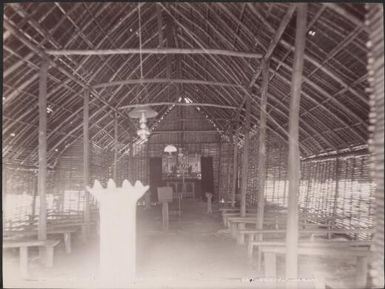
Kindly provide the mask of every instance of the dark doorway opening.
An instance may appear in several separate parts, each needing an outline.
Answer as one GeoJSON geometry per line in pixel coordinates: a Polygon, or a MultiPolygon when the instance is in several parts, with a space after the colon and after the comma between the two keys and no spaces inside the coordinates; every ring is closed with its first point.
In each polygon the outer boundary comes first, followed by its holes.
{"type": "Polygon", "coordinates": [[[150,177],[149,175],[150,182],[151,200],[152,202],[156,202],[158,201],[157,194],[157,188],[163,185],[162,176],[162,158],[158,157],[153,157],[155,158],[150,158],[150,177]]]}
{"type": "Polygon", "coordinates": [[[217,198],[216,197],[214,190],[214,183],[213,162],[213,158],[211,157],[201,157],[201,172],[202,176],[201,183],[201,196],[204,200],[206,198],[205,195],[206,192],[209,192],[213,194],[213,200],[217,198]]]}

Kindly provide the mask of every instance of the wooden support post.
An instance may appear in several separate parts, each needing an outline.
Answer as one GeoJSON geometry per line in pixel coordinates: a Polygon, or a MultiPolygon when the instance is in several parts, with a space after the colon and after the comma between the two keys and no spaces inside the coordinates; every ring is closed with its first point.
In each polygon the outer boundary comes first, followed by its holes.
{"type": "Polygon", "coordinates": [[[114,151],[113,170],[113,179],[117,184],[117,169],[118,151],[118,118],[117,113],[115,113],[114,126],[114,151]]]}
{"type": "Polygon", "coordinates": [[[21,246],[19,250],[20,255],[19,258],[19,262],[20,274],[23,279],[28,278],[28,247],[24,246],[21,246]]]}
{"type": "Polygon", "coordinates": [[[336,166],[335,177],[335,191],[333,209],[333,228],[337,227],[336,226],[337,205],[338,201],[339,191],[339,175],[340,161],[339,157],[336,157],[336,163],[335,168],[336,166]]]}
{"type": "Polygon", "coordinates": [[[221,182],[225,183],[222,180],[222,175],[221,177],[222,171],[222,147],[223,149],[222,143],[222,139],[220,135],[219,137],[219,152],[218,169],[218,191],[219,189],[217,196],[218,194],[218,200],[219,200],[224,197],[224,184],[222,187],[221,182]]]}
{"type": "Polygon", "coordinates": [[[49,268],[53,267],[54,259],[54,246],[45,246],[46,253],[45,260],[45,266],[49,268]]]}
{"type": "MultiPolygon", "coordinates": [[[[30,220],[30,224],[31,226],[34,225],[35,221],[36,207],[36,199],[38,190],[37,185],[37,176],[34,175],[33,178],[33,195],[32,204],[30,220]]],[[[5,180],[2,181],[5,182],[5,180]]]]}
{"type": "Polygon", "coordinates": [[[70,254],[71,252],[71,232],[65,232],[64,234],[64,238],[65,250],[66,254],[70,254]]]}
{"type": "MultiPolygon", "coordinates": [[[[239,130],[236,126],[236,133],[234,137],[233,135],[233,144],[234,148],[233,157],[233,171],[231,197],[231,206],[234,207],[235,207],[236,197],[237,183],[238,169],[238,142],[239,134],[239,130]]],[[[238,125],[238,122],[235,124],[238,125]]]]}
{"type": "Polygon", "coordinates": [[[2,218],[3,222],[2,223],[4,229],[5,227],[5,214],[4,216],[5,210],[5,203],[6,189],[7,177],[6,168],[3,162],[2,167],[2,218]]]}
{"type": "Polygon", "coordinates": [[[83,113],[83,182],[85,193],[85,198],[84,219],[87,229],[86,227],[87,234],[89,229],[90,219],[90,196],[87,190],[87,186],[89,185],[89,101],[90,91],[87,89],[84,94],[83,113]]]}
{"type": "MultiPolygon", "coordinates": [[[[248,166],[249,144],[249,137],[251,120],[250,116],[251,112],[251,101],[250,97],[247,97],[246,104],[246,113],[244,131],[244,142],[242,158],[242,171],[241,196],[240,213],[241,217],[245,217],[246,215],[246,195],[247,191],[248,171],[248,166]]],[[[240,228],[243,227],[241,224],[240,228]]]]}
{"type": "MultiPolygon", "coordinates": [[[[47,221],[46,198],[47,172],[47,82],[49,63],[47,58],[43,58],[40,71],[39,88],[39,155],[38,183],[38,188],[40,203],[39,211],[38,234],[38,240],[47,240],[47,221]]],[[[44,250],[39,250],[41,258],[45,254],[44,250]]]]}
{"type": "Polygon", "coordinates": [[[168,230],[169,224],[169,215],[168,202],[162,202],[162,222],[163,228],[164,230],[168,230]]]}
{"type": "Polygon", "coordinates": [[[356,279],[356,284],[358,287],[359,288],[365,288],[367,285],[368,265],[368,257],[366,256],[357,256],[357,262],[356,264],[357,268],[356,270],[357,274],[356,279]]]}
{"type": "Polygon", "coordinates": [[[276,264],[276,254],[272,252],[265,252],[264,255],[264,261],[265,273],[265,277],[274,278],[276,278],[277,267],[276,264]]]}
{"type": "Polygon", "coordinates": [[[133,174],[134,168],[134,145],[132,140],[129,146],[130,150],[129,151],[129,171],[128,178],[130,182],[134,182],[134,172],[133,174]]]}
{"type": "MultiPolygon", "coordinates": [[[[267,61],[262,68],[262,76],[261,95],[260,116],[259,139],[258,162],[258,180],[257,203],[257,216],[256,229],[263,229],[264,207],[264,192],[266,172],[266,127],[267,117],[266,113],[267,101],[267,93],[269,77],[269,61],[267,61]]],[[[257,240],[262,240],[262,235],[259,235],[257,240]]]]}
{"type": "Polygon", "coordinates": [[[298,203],[300,172],[299,137],[299,114],[302,76],[304,56],[306,32],[307,7],[306,3],[297,4],[296,36],[295,43],[295,49],[292,80],[292,86],[290,102],[289,121],[289,146],[288,169],[289,182],[288,205],[287,231],[286,236],[286,279],[296,279],[298,276],[298,203]]]}

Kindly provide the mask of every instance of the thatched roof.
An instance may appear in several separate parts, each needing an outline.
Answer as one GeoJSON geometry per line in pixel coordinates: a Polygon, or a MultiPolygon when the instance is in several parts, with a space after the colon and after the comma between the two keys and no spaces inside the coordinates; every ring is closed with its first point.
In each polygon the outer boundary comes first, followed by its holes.
{"type": "MultiPolygon", "coordinates": [[[[99,85],[91,88],[91,140],[103,148],[113,145],[113,118],[115,111],[119,111],[119,141],[128,143],[135,134],[135,128],[128,116],[129,109],[121,107],[142,102],[145,95],[139,81],[142,75],[149,102],[163,103],[177,102],[181,95],[193,102],[219,105],[200,107],[225,134],[230,133],[229,124],[236,120],[237,108],[241,108],[241,123],[243,119],[245,95],[252,94],[252,125],[258,129],[261,76],[255,79],[260,73],[261,62],[270,55],[270,81],[268,89],[268,130],[285,142],[287,138],[290,90],[292,72],[295,28],[294,5],[282,3],[144,3],[140,8],[140,30],[138,3],[8,3],[4,8],[3,55],[3,158],[12,163],[33,164],[37,163],[39,72],[43,56],[47,53],[50,60],[48,83],[48,149],[49,163],[53,163],[66,147],[82,137],[82,111],[84,88],[99,85]],[[122,54],[78,55],[72,50],[92,51],[121,49],[122,54]],[[62,55],[54,55],[55,50],[68,51],[62,55]],[[137,53],[142,40],[142,54],[137,53]],[[141,57],[143,63],[142,72],[140,64],[141,57]]],[[[308,9],[308,26],[300,114],[300,151],[304,156],[368,143],[368,95],[365,91],[367,84],[367,32],[364,24],[365,4],[330,4],[310,3],[308,9]]],[[[159,113],[156,119],[150,120],[150,126],[160,120],[170,105],[165,104],[152,107],[159,113]]]]}

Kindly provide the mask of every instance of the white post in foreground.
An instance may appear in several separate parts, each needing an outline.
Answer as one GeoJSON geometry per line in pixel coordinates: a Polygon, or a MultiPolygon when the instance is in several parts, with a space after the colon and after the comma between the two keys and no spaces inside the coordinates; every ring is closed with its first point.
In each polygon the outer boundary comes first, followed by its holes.
{"type": "Polygon", "coordinates": [[[117,188],[114,181],[110,179],[106,188],[102,187],[99,181],[95,180],[93,188],[87,187],[87,190],[99,201],[100,215],[100,280],[102,284],[111,288],[123,287],[126,288],[135,280],[136,266],[136,205],[139,198],[148,190],[149,186],[145,186],[138,180],[133,187],[128,180],[124,180],[121,188],[117,188]]]}

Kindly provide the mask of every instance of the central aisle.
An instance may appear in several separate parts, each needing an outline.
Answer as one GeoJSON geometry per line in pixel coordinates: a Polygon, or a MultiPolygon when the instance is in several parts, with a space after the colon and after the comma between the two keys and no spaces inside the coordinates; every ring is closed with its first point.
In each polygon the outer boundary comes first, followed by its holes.
{"type": "Polygon", "coordinates": [[[195,286],[201,283],[208,285],[212,283],[225,285],[236,282],[239,286],[242,279],[255,277],[255,272],[247,259],[246,248],[238,246],[234,240],[230,238],[229,234],[221,233],[223,229],[219,214],[206,214],[206,205],[203,201],[183,200],[182,207],[183,212],[181,217],[176,216],[170,217],[169,231],[161,231],[161,212],[159,207],[154,208],[150,211],[143,211],[138,213],[138,249],[137,274],[140,282],[149,283],[155,282],[169,285],[178,284],[193,287],[192,282],[195,286]]]}

